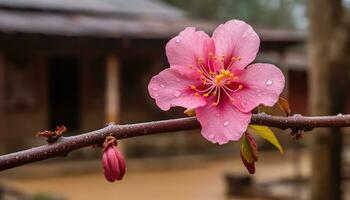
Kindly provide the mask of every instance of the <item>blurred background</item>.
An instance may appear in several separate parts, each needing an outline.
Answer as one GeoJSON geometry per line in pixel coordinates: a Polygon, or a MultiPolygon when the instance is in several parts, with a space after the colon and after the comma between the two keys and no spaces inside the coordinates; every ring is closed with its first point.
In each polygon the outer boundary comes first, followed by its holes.
{"type": "MultiPolygon", "coordinates": [[[[267,62],[275,64],[283,71],[287,81],[283,96],[288,99],[293,113],[308,115],[323,115],[350,113],[349,67],[350,63],[350,21],[348,17],[350,1],[345,0],[134,0],[0,0],[0,154],[6,154],[46,143],[43,139],[34,137],[39,130],[52,129],[62,124],[68,128],[68,136],[97,129],[112,121],[122,124],[183,117],[183,109],[174,108],[167,112],[162,112],[148,94],[147,86],[150,78],[168,66],[165,54],[165,44],[187,26],[193,26],[210,34],[220,24],[230,19],[241,19],[252,25],[261,38],[260,52],[255,62],[267,62]]],[[[0,173],[0,200],[89,200],[102,198],[115,199],[150,199],[154,200],[189,199],[207,200],[234,199],[350,199],[350,146],[349,129],[332,129],[308,131],[301,140],[295,140],[288,130],[273,129],[285,150],[285,155],[280,155],[270,144],[258,139],[260,157],[255,175],[249,175],[240,160],[238,141],[221,146],[211,144],[200,136],[199,130],[187,132],[134,138],[121,142],[121,147],[127,157],[128,170],[124,181],[111,184],[104,179],[100,161],[102,149],[89,147],[72,153],[66,158],[57,158],[5,171],[0,173]]],[[[284,115],[278,108],[260,108],[268,114],[284,115]]]]}

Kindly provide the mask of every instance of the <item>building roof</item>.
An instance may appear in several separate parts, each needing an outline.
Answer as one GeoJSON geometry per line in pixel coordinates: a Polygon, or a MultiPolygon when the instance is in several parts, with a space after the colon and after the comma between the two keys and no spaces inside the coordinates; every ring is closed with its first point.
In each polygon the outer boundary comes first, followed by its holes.
{"type": "MultiPolygon", "coordinates": [[[[194,26],[209,33],[220,23],[189,19],[184,12],[157,0],[0,0],[0,32],[7,33],[20,33],[73,36],[83,36],[107,38],[116,38],[167,39],[175,35],[188,26],[194,26]]],[[[300,42],[304,40],[303,34],[291,31],[257,28],[257,31],[263,41],[293,43],[300,42]]]]}
{"type": "Polygon", "coordinates": [[[9,9],[35,11],[55,12],[66,13],[74,13],[100,15],[108,15],[129,16],[133,17],[170,18],[182,18],[185,14],[183,11],[158,0],[0,0],[0,8],[5,8],[9,9]]]}

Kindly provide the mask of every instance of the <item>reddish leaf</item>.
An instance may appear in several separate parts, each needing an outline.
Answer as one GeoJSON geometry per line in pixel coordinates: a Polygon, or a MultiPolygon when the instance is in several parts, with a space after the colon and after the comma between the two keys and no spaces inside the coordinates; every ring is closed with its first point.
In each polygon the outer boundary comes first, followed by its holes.
{"type": "Polygon", "coordinates": [[[249,146],[250,150],[255,162],[258,161],[258,153],[257,144],[254,138],[250,133],[246,132],[245,135],[247,141],[249,146]]]}
{"type": "Polygon", "coordinates": [[[47,138],[47,140],[49,143],[53,143],[53,142],[57,141],[58,138],[61,137],[62,134],[67,131],[67,128],[65,126],[61,125],[62,126],[57,126],[55,131],[50,131],[46,130],[38,132],[36,135],[38,138],[39,136],[47,138]]]}
{"type": "Polygon", "coordinates": [[[279,96],[278,104],[281,110],[283,110],[285,112],[286,116],[290,116],[291,112],[291,111],[288,100],[284,99],[286,98],[280,97],[279,96]]]}
{"type": "Polygon", "coordinates": [[[257,144],[255,140],[252,136],[252,135],[246,132],[242,138],[241,141],[240,155],[243,163],[247,169],[249,173],[254,174],[255,172],[255,162],[259,161],[258,160],[258,153],[257,144]]]}
{"type": "Polygon", "coordinates": [[[254,174],[255,172],[255,165],[254,161],[253,163],[248,163],[244,158],[242,154],[242,152],[240,152],[240,155],[243,163],[250,174],[254,174]]]}

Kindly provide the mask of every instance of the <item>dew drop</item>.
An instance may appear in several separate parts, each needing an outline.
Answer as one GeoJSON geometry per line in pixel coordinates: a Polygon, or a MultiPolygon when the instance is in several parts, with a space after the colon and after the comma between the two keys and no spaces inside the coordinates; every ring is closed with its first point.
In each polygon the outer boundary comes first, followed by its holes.
{"type": "Polygon", "coordinates": [[[263,95],[260,93],[258,93],[257,96],[260,97],[263,95]]]}
{"type": "Polygon", "coordinates": [[[238,24],[238,20],[234,20],[234,24],[238,24]]]}
{"type": "Polygon", "coordinates": [[[152,90],[157,91],[159,89],[155,87],[153,88],[152,89],[152,90]]]}
{"type": "Polygon", "coordinates": [[[230,124],[229,123],[228,121],[224,121],[223,125],[226,127],[230,124]]]}
{"type": "Polygon", "coordinates": [[[154,97],[158,97],[160,95],[156,93],[155,95],[154,93],[154,97]]]}
{"type": "Polygon", "coordinates": [[[181,92],[177,91],[175,91],[174,95],[175,97],[179,97],[181,94],[181,92]]]}
{"type": "Polygon", "coordinates": [[[274,83],[273,82],[272,80],[268,80],[264,83],[268,86],[270,86],[274,83]]]}
{"type": "Polygon", "coordinates": [[[209,137],[209,139],[214,139],[215,135],[213,134],[211,134],[207,137],[209,137]]]}
{"type": "Polygon", "coordinates": [[[160,85],[161,88],[165,88],[165,85],[161,84],[160,85]]]}
{"type": "Polygon", "coordinates": [[[180,43],[180,39],[178,38],[176,38],[175,41],[176,43],[180,43]]]}

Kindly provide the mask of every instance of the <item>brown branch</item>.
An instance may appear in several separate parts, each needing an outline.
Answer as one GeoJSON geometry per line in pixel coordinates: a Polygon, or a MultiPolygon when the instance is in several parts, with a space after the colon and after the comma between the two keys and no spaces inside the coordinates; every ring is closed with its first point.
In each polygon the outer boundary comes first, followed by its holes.
{"type": "MultiPolygon", "coordinates": [[[[120,125],[110,124],[104,128],[75,136],[65,137],[60,137],[56,142],[33,148],[5,155],[0,156],[0,171],[31,163],[38,161],[61,156],[67,156],[71,151],[96,144],[100,144],[104,142],[105,137],[111,135],[120,140],[133,137],[177,131],[196,129],[201,128],[195,117],[190,117],[188,118],[183,118],[158,121],[134,124],[120,125]]],[[[290,117],[271,116],[264,114],[254,114],[251,120],[251,124],[262,125],[284,129],[290,128],[295,129],[309,130],[313,128],[324,127],[350,127],[350,115],[322,116],[309,117],[297,115],[290,117]]]]}

